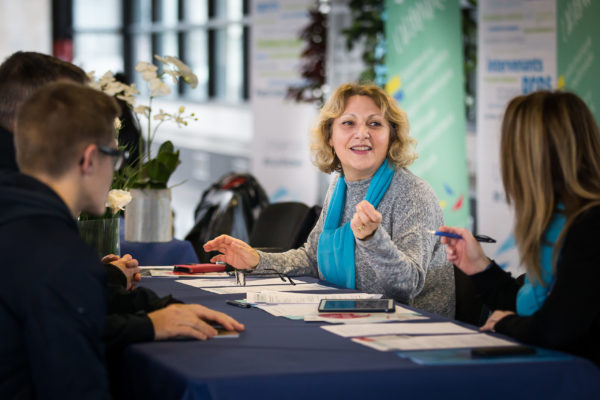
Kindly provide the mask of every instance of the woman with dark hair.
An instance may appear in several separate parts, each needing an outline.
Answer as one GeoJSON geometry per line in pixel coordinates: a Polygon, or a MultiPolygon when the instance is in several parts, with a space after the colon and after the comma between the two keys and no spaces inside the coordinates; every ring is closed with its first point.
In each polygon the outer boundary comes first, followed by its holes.
{"type": "Polygon", "coordinates": [[[598,234],[600,230],[600,134],[591,111],[580,98],[571,93],[541,91],[513,99],[508,105],[504,116],[501,133],[501,165],[502,177],[508,203],[513,206],[515,214],[514,235],[526,273],[525,283],[521,285],[486,256],[471,234],[465,229],[444,227],[439,230],[460,234],[464,239],[441,238],[446,245],[447,258],[468,275],[476,285],[485,303],[494,311],[481,329],[504,333],[526,343],[563,350],[589,358],[600,364],[600,292],[597,287],[600,277],[600,268],[596,250],[598,234]]]}
{"type": "Polygon", "coordinates": [[[454,316],[454,289],[453,268],[445,259],[443,247],[428,231],[436,228],[444,218],[438,200],[430,186],[405,168],[417,157],[412,148],[414,141],[409,135],[409,125],[406,115],[386,92],[375,85],[345,84],[338,88],[322,109],[313,137],[312,149],[315,163],[324,173],[338,172],[328,190],[321,215],[304,246],[284,253],[272,254],[255,250],[240,240],[224,235],[205,243],[204,250],[222,252],[211,261],[224,261],[236,268],[262,271],[272,269],[292,275],[310,275],[346,287],[370,293],[378,293],[424,310],[447,316],[454,316]]]}

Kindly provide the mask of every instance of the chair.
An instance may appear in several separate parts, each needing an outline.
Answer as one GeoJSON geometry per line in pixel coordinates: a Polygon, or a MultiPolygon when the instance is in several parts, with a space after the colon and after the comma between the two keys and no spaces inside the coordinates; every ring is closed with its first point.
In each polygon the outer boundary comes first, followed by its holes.
{"type": "Polygon", "coordinates": [[[251,246],[260,250],[271,252],[281,252],[297,248],[303,245],[316,222],[320,214],[321,207],[317,206],[311,207],[299,202],[281,202],[279,203],[272,203],[268,205],[262,210],[257,219],[250,235],[249,242],[251,246]]]}

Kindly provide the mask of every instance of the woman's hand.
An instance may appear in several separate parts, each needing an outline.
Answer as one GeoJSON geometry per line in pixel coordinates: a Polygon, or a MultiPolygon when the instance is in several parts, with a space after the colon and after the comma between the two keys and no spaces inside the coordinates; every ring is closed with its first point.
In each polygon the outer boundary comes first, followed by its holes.
{"type": "Polygon", "coordinates": [[[511,315],[515,314],[514,312],[510,311],[501,311],[497,310],[492,313],[489,317],[485,324],[480,328],[480,331],[490,331],[494,332],[496,323],[505,317],[509,315],[511,315]]]}
{"type": "Polygon", "coordinates": [[[214,263],[218,261],[224,262],[238,269],[250,269],[255,268],[258,264],[260,257],[256,251],[246,243],[240,240],[227,235],[221,235],[216,238],[205,243],[203,247],[206,252],[214,251],[218,251],[223,254],[212,257],[210,261],[214,263]]]}
{"type": "Polygon", "coordinates": [[[355,237],[358,239],[364,239],[372,235],[377,229],[381,223],[382,219],[382,216],[368,201],[364,200],[356,205],[356,211],[351,220],[350,225],[355,237]]]}
{"type": "Polygon", "coordinates": [[[461,228],[442,226],[438,230],[442,232],[448,232],[460,235],[463,239],[451,238],[442,236],[441,241],[446,247],[447,259],[468,275],[472,275],[483,271],[489,265],[490,261],[483,251],[480,245],[468,230],[461,228]]]}

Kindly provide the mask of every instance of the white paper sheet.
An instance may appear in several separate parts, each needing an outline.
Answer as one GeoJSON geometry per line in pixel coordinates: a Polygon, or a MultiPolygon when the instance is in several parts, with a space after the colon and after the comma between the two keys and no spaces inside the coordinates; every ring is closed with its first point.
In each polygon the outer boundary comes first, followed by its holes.
{"type": "Polygon", "coordinates": [[[345,325],[322,326],[321,328],[340,336],[345,337],[384,335],[399,334],[409,335],[422,334],[448,334],[471,333],[476,331],[466,328],[451,322],[432,322],[430,323],[398,323],[376,324],[345,325]]]}
{"type": "MultiPolygon", "coordinates": [[[[192,280],[189,279],[178,281],[177,282],[196,287],[204,289],[204,288],[219,287],[225,287],[244,288],[238,285],[234,277],[229,277],[229,279],[224,279],[220,278],[216,279],[207,278],[203,278],[192,280]]],[[[276,286],[295,286],[284,282],[278,277],[276,278],[269,278],[257,279],[246,278],[246,287],[263,286],[271,285],[276,286]]],[[[305,281],[293,279],[297,286],[307,284],[305,281]]],[[[246,291],[235,291],[230,293],[243,293],[246,291]]],[[[311,289],[302,289],[305,290],[313,290],[311,289]]],[[[276,291],[280,289],[272,289],[276,291]]]]}
{"type": "Polygon", "coordinates": [[[428,319],[428,317],[423,316],[418,313],[398,305],[396,305],[394,313],[315,313],[308,315],[304,315],[304,322],[324,322],[338,324],[359,324],[406,321],[428,319]]]}
{"type": "Polygon", "coordinates": [[[294,317],[303,317],[317,313],[318,304],[314,303],[306,303],[302,304],[260,304],[256,306],[256,307],[265,311],[270,314],[275,316],[294,317]]]}
{"type": "Polygon", "coordinates": [[[271,291],[277,291],[277,293],[286,291],[290,292],[297,291],[306,291],[329,290],[330,288],[316,284],[305,284],[297,285],[283,284],[281,285],[251,286],[240,286],[218,287],[202,287],[203,290],[218,294],[229,294],[252,293],[260,292],[267,289],[271,291]]]}
{"type": "Polygon", "coordinates": [[[353,338],[352,341],[381,351],[402,350],[424,350],[435,349],[458,348],[470,348],[494,346],[514,346],[518,344],[486,334],[478,333],[473,334],[441,335],[409,336],[396,335],[386,336],[380,336],[353,338]]]}
{"type": "MultiPolygon", "coordinates": [[[[310,294],[284,293],[273,291],[269,287],[268,290],[263,290],[260,292],[249,293],[247,297],[247,301],[254,304],[257,303],[280,304],[285,303],[319,303],[321,299],[356,299],[377,298],[381,298],[381,294],[350,293],[330,294],[310,294]]],[[[329,290],[333,288],[319,285],[324,289],[329,290]]]]}

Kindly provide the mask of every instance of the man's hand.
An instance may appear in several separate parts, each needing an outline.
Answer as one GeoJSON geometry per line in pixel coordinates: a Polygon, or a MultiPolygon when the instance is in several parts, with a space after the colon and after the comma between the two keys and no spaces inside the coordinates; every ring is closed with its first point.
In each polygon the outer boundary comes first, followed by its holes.
{"type": "Polygon", "coordinates": [[[107,264],[111,264],[119,268],[123,273],[126,277],[127,283],[127,289],[131,290],[135,289],[136,284],[141,280],[141,276],[139,267],[137,259],[132,258],[131,254],[127,254],[122,257],[112,254],[110,254],[102,258],[102,263],[107,264]]]}
{"type": "Polygon", "coordinates": [[[224,329],[242,331],[245,329],[244,325],[225,314],[205,307],[197,304],[172,304],[165,308],[152,312],[148,314],[153,324],[155,333],[155,340],[162,340],[178,336],[184,336],[204,340],[212,337],[217,334],[217,331],[205,321],[212,321],[223,326],[224,329]]]}

